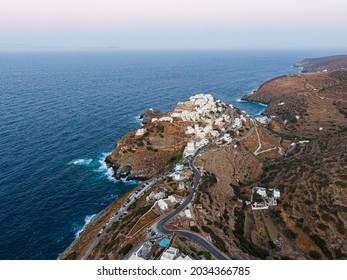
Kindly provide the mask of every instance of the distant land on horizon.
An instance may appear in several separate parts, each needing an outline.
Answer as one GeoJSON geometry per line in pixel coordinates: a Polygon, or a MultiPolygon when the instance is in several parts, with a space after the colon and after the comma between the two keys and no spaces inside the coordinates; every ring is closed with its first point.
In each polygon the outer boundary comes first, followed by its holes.
{"type": "Polygon", "coordinates": [[[347,67],[347,55],[333,55],[335,56],[331,56],[319,58],[307,58],[301,61],[294,64],[294,66],[299,67],[304,67],[304,72],[313,72],[322,71],[327,70],[325,71],[330,71],[338,69],[346,69],[347,67]]]}

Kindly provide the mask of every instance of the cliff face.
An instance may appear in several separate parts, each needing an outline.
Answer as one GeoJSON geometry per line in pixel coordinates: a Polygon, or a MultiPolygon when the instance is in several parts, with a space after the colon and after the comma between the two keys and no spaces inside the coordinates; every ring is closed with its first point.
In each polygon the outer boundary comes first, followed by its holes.
{"type": "Polygon", "coordinates": [[[131,132],[125,136],[117,143],[117,147],[106,159],[108,166],[113,168],[116,179],[125,178],[132,180],[146,180],[156,175],[166,167],[170,167],[179,157],[183,151],[184,147],[190,138],[189,136],[185,134],[186,127],[177,122],[173,123],[167,122],[149,123],[144,126],[145,131],[143,135],[136,135],[136,131],[131,132]]]}
{"type": "Polygon", "coordinates": [[[347,70],[339,70],[327,73],[312,73],[293,75],[288,75],[276,78],[265,83],[253,94],[244,98],[246,100],[260,102],[269,104],[263,114],[273,118],[272,129],[276,131],[287,135],[300,137],[315,138],[328,135],[343,130],[346,125],[347,107],[347,70]]]}

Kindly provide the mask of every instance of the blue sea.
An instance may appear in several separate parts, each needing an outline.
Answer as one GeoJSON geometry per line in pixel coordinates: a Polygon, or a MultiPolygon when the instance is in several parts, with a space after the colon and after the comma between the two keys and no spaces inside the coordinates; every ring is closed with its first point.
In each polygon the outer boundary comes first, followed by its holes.
{"type": "Polygon", "coordinates": [[[118,140],[128,132],[141,126],[138,117],[150,107],[164,111],[174,107],[176,103],[198,93],[212,93],[216,98],[232,103],[253,115],[257,115],[264,109],[262,105],[237,101],[245,94],[249,94],[267,80],[282,74],[297,73],[300,69],[290,67],[293,63],[306,57],[329,55],[336,52],[306,50],[236,51],[99,51],[41,52],[0,52],[0,259],[56,259],[95,215],[124,193],[136,186],[136,182],[126,182],[113,180],[102,161],[105,155],[114,149],[118,140]]]}

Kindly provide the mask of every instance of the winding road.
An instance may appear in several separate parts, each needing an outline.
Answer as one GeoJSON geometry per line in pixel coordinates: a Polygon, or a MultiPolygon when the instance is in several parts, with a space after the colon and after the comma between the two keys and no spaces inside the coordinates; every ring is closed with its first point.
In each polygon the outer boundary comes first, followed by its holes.
{"type": "MultiPolygon", "coordinates": [[[[225,132],[223,132],[220,137],[205,145],[197,149],[188,162],[190,169],[195,173],[195,178],[190,192],[186,200],[174,211],[156,223],[155,227],[157,232],[163,235],[171,235],[175,233],[191,239],[195,241],[212,254],[219,260],[227,260],[231,258],[223,253],[210,242],[198,234],[189,231],[181,230],[170,230],[165,228],[165,224],[185,209],[192,201],[197,190],[201,178],[201,174],[194,164],[195,158],[208,146],[218,141],[224,136],[225,132]]],[[[119,210],[109,221],[81,259],[87,259],[99,242],[103,233],[112,226],[113,222],[121,218],[124,213],[131,204],[164,177],[164,173],[162,175],[152,180],[139,189],[137,193],[134,194],[129,198],[128,203],[119,209],[119,210]]],[[[251,135],[254,130],[256,130],[256,123],[252,118],[253,126],[246,135],[239,139],[233,139],[239,141],[244,139],[251,135]]],[[[226,112],[229,112],[231,117],[230,126],[232,126],[234,119],[233,110],[229,108],[226,112]]]]}
{"type": "Polygon", "coordinates": [[[202,237],[194,233],[189,231],[179,230],[169,230],[165,228],[165,224],[171,219],[177,215],[187,207],[192,200],[197,189],[199,182],[201,178],[201,174],[196,167],[193,162],[195,158],[199,155],[201,151],[204,147],[199,148],[192,157],[189,161],[189,166],[193,171],[195,175],[195,179],[191,190],[187,198],[176,210],[165,217],[157,223],[156,228],[157,232],[163,235],[170,235],[174,233],[178,234],[182,236],[187,237],[195,241],[212,254],[219,260],[224,260],[231,259],[223,253],[212,244],[208,241],[202,237]]]}

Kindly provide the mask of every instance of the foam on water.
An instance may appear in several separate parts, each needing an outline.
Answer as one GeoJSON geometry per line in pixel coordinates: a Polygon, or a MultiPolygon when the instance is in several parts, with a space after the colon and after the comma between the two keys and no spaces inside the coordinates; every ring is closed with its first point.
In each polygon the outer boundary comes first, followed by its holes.
{"type": "Polygon", "coordinates": [[[142,126],[142,120],[141,116],[135,116],[134,119],[135,119],[134,122],[137,123],[141,124],[142,126]]]}
{"type": "Polygon", "coordinates": [[[102,152],[98,159],[99,165],[100,166],[96,169],[94,169],[96,173],[97,172],[102,173],[102,176],[107,178],[109,181],[116,182],[121,182],[125,184],[138,184],[139,182],[135,180],[127,180],[127,178],[122,178],[118,180],[115,178],[114,177],[114,171],[112,168],[108,168],[108,167],[105,161],[106,157],[112,152],[102,152]]]}
{"type": "Polygon", "coordinates": [[[88,159],[79,159],[72,161],[72,164],[76,165],[87,166],[94,160],[90,158],[86,158],[88,159]]]}
{"type": "Polygon", "coordinates": [[[102,173],[102,176],[106,177],[109,181],[115,182],[119,181],[113,177],[114,175],[114,171],[112,168],[108,168],[107,164],[106,164],[105,160],[108,155],[110,155],[110,152],[102,152],[98,159],[99,164],[100,164],[98,168],[94,170],[97,172],[102,173]]]}
{"type": "Polygon", "coordinates": [[[85,222],[82,228],[77,231],[75,237],[78,238],[80,234],[84,231],[86,227],[94,218],[95,216],[96,218],[96,214],[92,214],[94,215],[88,215],[86,216],[84,222],[85,220],[85,222]]]}

